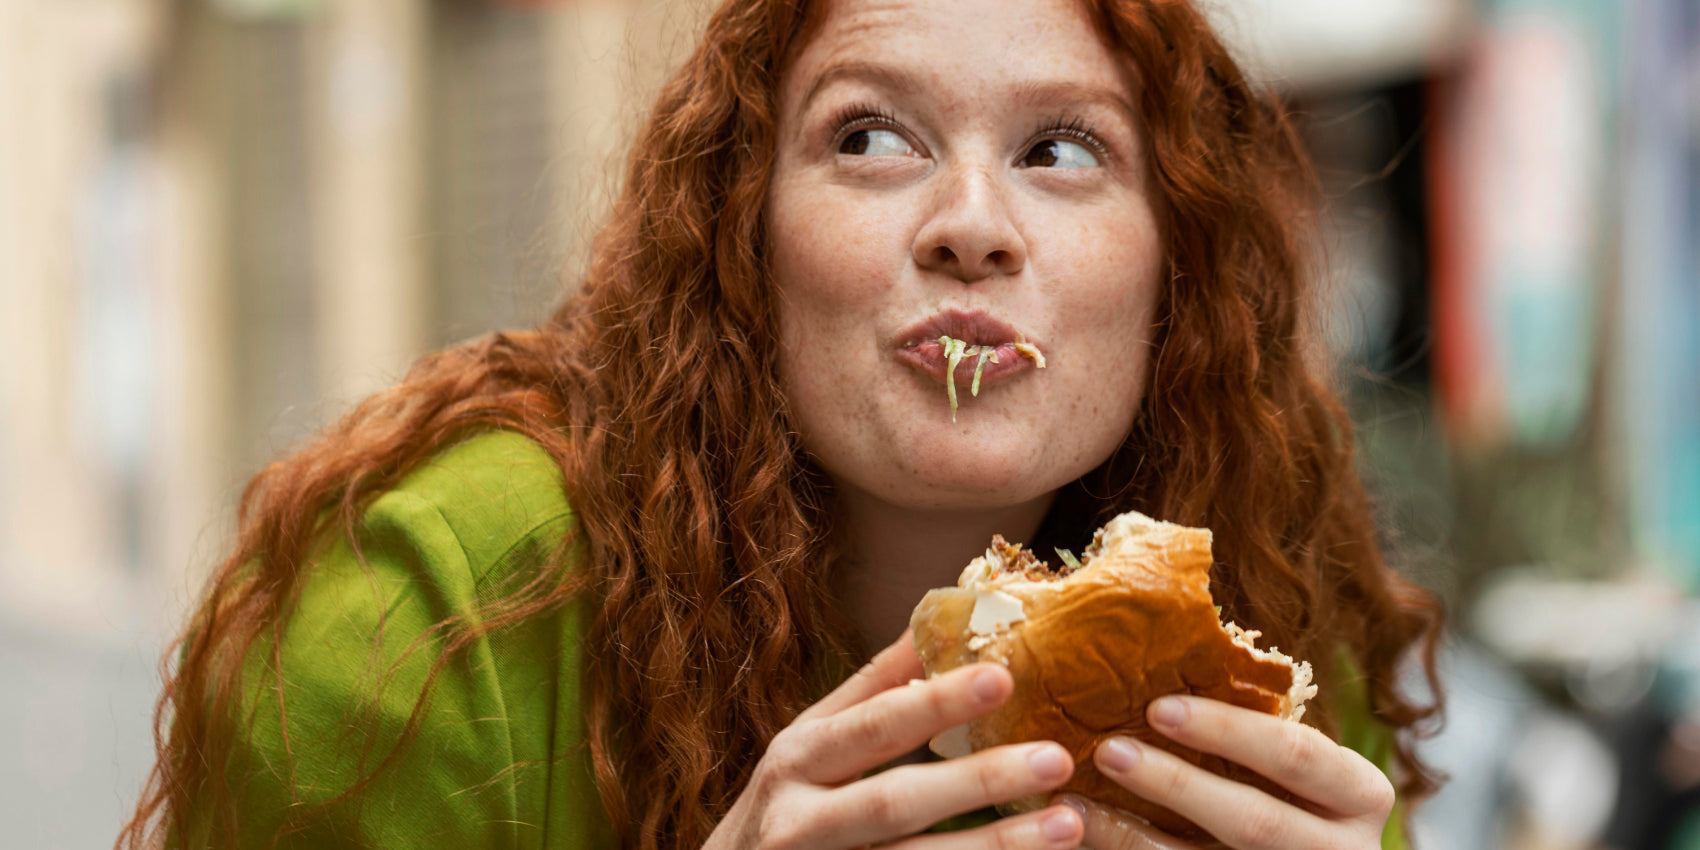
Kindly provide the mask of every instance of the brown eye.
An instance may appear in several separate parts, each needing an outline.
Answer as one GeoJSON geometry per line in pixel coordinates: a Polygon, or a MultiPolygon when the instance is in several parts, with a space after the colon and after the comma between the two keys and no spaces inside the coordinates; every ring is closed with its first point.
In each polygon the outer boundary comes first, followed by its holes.
{"type": "Polygon", "coordinates": [[[1023,167],[1045,168],[1081,168],[1098,167],[1099,160],[1083,145],[1068,140],[1056,139],[1048,139],[1035,144],[1022,160],[1023,167]]]}
{"type": "Polygon", "coordinates": [[[862,156],[899,156],[911,154],[912,149],[901,135],[891,130],[878,128],[869,128],[855,131],[847,135],[840,144],[838,152],[842,154],[862,156]]]}

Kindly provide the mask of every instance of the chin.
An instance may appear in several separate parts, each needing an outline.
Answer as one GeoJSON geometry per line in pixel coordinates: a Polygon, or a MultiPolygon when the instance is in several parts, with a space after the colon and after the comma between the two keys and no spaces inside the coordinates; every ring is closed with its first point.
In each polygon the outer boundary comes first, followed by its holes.
{"type": "Polygon", "coordinates": [[[863,474],[864,480],[856,483],[891,504],[912,509],[947,510],[975,510],[1005,507],[1030,501],[1063,486],[1091,469],[1090,463],[1079,470],[1055,462],[1047,446],[1012,441],[938,440],[918,444],[886,466],[884,474],[863,474]]]}

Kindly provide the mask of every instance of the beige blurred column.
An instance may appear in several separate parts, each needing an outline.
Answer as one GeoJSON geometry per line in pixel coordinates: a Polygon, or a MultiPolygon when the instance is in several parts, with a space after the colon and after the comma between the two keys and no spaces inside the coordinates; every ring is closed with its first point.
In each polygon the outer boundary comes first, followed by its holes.
{"type": "Polygon", "coordinates": [[[76,376],[78,317],[75,258],[79,208],[99,132],[99,87],[104,30],[94,26],[90,16],[125,11],[116,3],[66,4],[49,0],[4,0],[0,2],[0,353],[0,541],[0,605],[9,613],[46,625],[99,620],[89,600],[122,573],[115,535],[117,505],[105,496],[101,471],[83,439],[87,424],[79,421],[76,376]]]}
{"type": "Polygon", "coordinates": [[[546,20],[557,166],[552,170],[556,199],[554,231],[564,240],[567,280],[576,283],[588,258],[589,241],[603,222],[622,179],[626,152],[640,121],[647,116],[661,85],[697,41],[708,14],[718,3],[714,0],[577,0],[552,6],[546,20]]]}
{"type": "Polygon", "coordinates": [[[428,306],[424,272],[428,244],[422,212],[420,95],[426,12],[424,0],[364,0],[327,4],[314,34],[312,70],[320,77],[309,81],[317,123],[313,135],[313,213],[315,221],[317,304],[321,392],[334,405],[346,405],[395,382],[423,349],[428,306]]]}
{"type": "Polygon", "coordinates": [[[562,272],[575,286],[583,272],[594,227],[604,219],[619,180],[618,144],[625,128],[622,111],[622,69],[626,67],[625,38],[632,3],[615,0],[588,0],[552,7],[545,18],[548,70],[555,137],[552,144],[556,164],[550,171],[554,181],[553,232],[563,239],[566,267],[562,272]]]}
{"type": "Polygon", "coordinates": [[[171,38],[172,54],[160,63],[160,100],[156,111],[155,149],[169,182],[161,216],[168,220],[158,257],[161,286],[160,365],[154,431],[158,444],[151,529],[156,588],[164,597],[155,614],[157,622],[173,626],[229,543],[241,481],[233,450],[236,415],[234,310],[229,270],[227,121],[214,24],[205,11],[182,12],[171,38]]]}

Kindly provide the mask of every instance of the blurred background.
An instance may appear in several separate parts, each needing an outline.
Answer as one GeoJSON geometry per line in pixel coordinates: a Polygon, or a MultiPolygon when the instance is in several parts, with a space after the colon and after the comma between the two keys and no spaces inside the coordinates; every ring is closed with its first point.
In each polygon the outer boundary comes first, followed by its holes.
{"type": "MultiPolygon", "coordinates": [[[[711,0],[0,0],[0,717],[0,819],[12,847],[107,848],[151,763],[149,724],[160,650],[226,542],[241,484],[263,463],[399,375],[422,352],[494,329],[539,321],[576,277],[586,242],[615,188],[621,148],[668,70],[692,43],[711,0]]],[[[1452,711],[1425,752],[1454,779],[1417,819],[1422,848],[1700,848],[1700,316],[1700,5],[1693,0],[1205,0],[1254,76],[1291,99],[1328,189],[1326,337],[1358,426],[1363,466],[1399,569],[1446,598],[1452,626],[1440,661],[1452,711]]]]}

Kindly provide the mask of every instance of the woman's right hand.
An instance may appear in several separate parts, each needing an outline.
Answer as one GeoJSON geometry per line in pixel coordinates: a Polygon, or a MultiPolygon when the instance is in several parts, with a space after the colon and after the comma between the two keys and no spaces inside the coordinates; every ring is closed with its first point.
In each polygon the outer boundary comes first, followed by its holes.
{"type": "Polygon", "coordinates": [[[864,773],[923,746],[933,735],[993,711],[1011,695],[1014,681],[1001,665],[976,663],[909,687],[910,680],[924,675],[908,633],[774,737],[743,792],[709,838],[704,850],[836,850],[880,844],[911,850],[1076,848],[1084,836],[1084,826],[1077,812],[1061,804],[962,832],[919,835],[945,818],[1059,788],[1071,776],[1074,762],[1056,742],[1005,745],[943,762],[899,766],[865,778],[864,773]]]}

